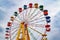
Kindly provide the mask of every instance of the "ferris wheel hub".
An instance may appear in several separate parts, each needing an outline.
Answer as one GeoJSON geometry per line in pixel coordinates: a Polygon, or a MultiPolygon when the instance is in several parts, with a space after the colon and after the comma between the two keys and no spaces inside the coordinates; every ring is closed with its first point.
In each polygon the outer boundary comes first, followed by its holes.
{"type": "Polygon", "coordinates": [[[29,21],[25,19],[26,20],[21,21],[25,23],[23,24],[28,24],[29,22],[29,21]]]}

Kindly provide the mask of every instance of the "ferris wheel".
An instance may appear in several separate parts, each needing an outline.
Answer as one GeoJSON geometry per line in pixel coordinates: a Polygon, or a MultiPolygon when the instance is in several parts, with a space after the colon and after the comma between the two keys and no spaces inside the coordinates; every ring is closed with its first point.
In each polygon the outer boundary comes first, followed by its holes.
{"type": "Polygon", "coordinates": [[[50,23],[51,19],[50,21],[50,16],[48,16],[48,10],[44,10],[43,6],[44,7],[45,6],[41,5],[39,7],[38,3],[35,3],[34,5],[31,3],[30,2],[28,6],[26,5],[23,6],[23,8],[19,8],[18,11],[19,12],[14,12],[14,16],[13,14],[10,18],[10,20],[7,24],[5,38],[6,40],[48,40],[46,36],[47,36],[47,32],[50,32],[51,28],[50,27],[50,23]],[[41,39],[39,39],[39,38],[40,38],[41,39]]]}

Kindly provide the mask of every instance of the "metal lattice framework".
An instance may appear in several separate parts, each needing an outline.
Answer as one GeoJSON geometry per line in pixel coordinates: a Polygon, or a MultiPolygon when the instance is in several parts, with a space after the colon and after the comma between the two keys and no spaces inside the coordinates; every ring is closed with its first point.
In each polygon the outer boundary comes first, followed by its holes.
{"type": "Polygon", "coordinates": [[[40,5],[39,7],[38,3],[35,3],[34,5],[32,3],[29,3],[29,6],[26,5],[24,5],[24,8],[23,9],[22,8],[19,8],[19,12],[14,12],[14,15],[13,16],[11,16],[10,21],[8,23],[6,28],[6,34],[5,35],[6,40],[32,40],[33,39],[33,40],[38,40],[39,37],[41,36],[41,39],[39,39],[39,40],[47,40],[47,37],[46,36],[47,36],[47,32],[50,32],[50,30],[51,28],[50,28],[50,24],[49,23],[50,23],[50,16],[48,16],[48,10],[45,10],[43,9],[43,5],[40,5]],[[38,33],[38,34],[35,33],[38,33]],[[34,30],[32,31],[32,30],[34,30]],[[33,31],[35,31],[33,32],[33,31]],[[39,34],[39,36],[38,35],[39,34]],[[42,30],[41,29],[42,29],[42,30]],[[39,30],[39,31],[38,31],[39,30]],[[38,36],[38,37],[37,37],[38,36]],[[36,38],[37,37],[37,38],[36,38]]]}

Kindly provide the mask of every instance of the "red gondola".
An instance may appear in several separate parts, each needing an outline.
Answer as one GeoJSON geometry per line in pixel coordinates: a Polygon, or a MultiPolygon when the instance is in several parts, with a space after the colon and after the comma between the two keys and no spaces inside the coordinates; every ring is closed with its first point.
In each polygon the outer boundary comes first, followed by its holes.
{"type": "Polygon", "coordinates": [[[51,26],[47,24],[46,26],[45,24],[45,28],[49,28],[51,26]]]}
{"type": "Polygon", "coordinates": [[[7,33],[4,35],[9,36],[11,36],[7,33]]]}
{"type": "Polygon", "coordinates": [[[48,10],[44,10],[44,15],[48,15],[48,10]]]}
{"type": "Polygon", "coordinates": [[[19,8],[19,12],[22,12],[22,8],[19,8]]]}
{"type": "Polygon", "coordinates": [[[29,8],[30,8],[34,7],[32,5],[34,4],[30,3],[29,4],[29,8]]]}
{"type": "Polygon", "coordinates": [[[10,22],[8,22],[7,26],[12,26],[12,23],[10,22]]]}

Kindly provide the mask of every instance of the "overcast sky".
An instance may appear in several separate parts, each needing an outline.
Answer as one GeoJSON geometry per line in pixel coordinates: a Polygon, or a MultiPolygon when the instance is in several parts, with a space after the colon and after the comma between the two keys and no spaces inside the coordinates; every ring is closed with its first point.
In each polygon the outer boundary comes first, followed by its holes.
{"type": "Polygon", "coordinates": [[[51,17],[51,22],[52,20],[51,25],[51,32],[49,34],[48,39],[51,40],[60,40],[60,0],[0,0],[0,32],[1,36],[0,34],[0,40],[5,40],[4,37],[4,33],[6,32],[4,32],[6,25],[9,20],[10,16],[13,15],[13,12],[18,10],[19,7],[23,7],[24,4],[34,3],[32,4],[37,3],[40,5],[44,5],[44,9],[48,9],[49,13],[49,14],[51,17]]]}

